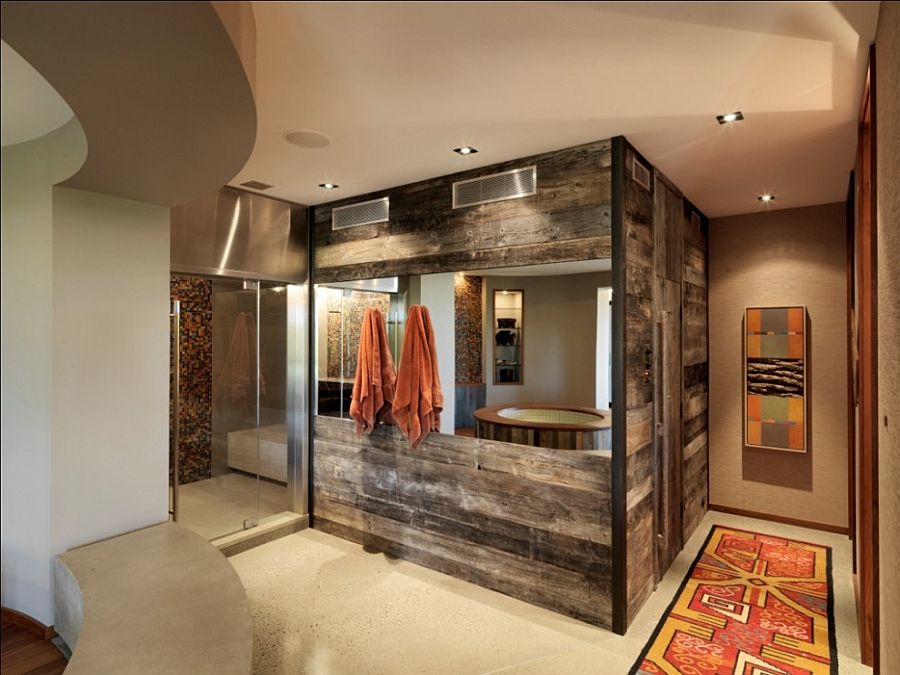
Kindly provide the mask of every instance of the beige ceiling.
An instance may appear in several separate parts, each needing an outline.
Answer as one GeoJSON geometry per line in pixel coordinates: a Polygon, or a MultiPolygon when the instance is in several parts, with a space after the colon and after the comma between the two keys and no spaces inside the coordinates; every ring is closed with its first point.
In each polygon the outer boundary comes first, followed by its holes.
{"type": "MultiPolygon", "coordinates": [[[[221,187],[243,166],[250,153],[256,133],[256,113],[250,79],[231,36],[241,37],[241,25],[252,26],[252,22],[243,21],[239,11],[230,11],[229,32],[212,5],[206,2],[3,2],[0,6],[0,37],[48,82],[75,114],[88,141],[87,158],[79,172],[65,182],[67,186],[165,205],[179,204],[221,187]]],[[[25,97],[29,91],[6,79],[4,70],[3,96],[25,97]]],[[[36,99],[25,104],[36,109],[45,101],[36,99]]]]}
{"type": "Polygon", "coordinates": [[[711,217],[759,209],[755,194],[774,190],[779,208],[843,200],[855,145],[855,124],[867,46],[873,38],[878,2],[548,3],[383,3],[257,3],[253,5],[257,29],[257,75],[258,135],[250,161],[231,184],[253,179],[276,185],[268,194],[310,205],[623,133],[711,217]],[[333,140],[329,148],[303,149],[286,143],[285,132],[310,129],[323,132],[333,140]],[[741,109],[747,120],[732,127],[719,127],[715,114],[741,109]],[[464,159],[450,150],[465,143],[479,148],[479,154],[464,159]],[[321,182],[338,183],[341,189],[326,192],[316,187],[321,182]]]}

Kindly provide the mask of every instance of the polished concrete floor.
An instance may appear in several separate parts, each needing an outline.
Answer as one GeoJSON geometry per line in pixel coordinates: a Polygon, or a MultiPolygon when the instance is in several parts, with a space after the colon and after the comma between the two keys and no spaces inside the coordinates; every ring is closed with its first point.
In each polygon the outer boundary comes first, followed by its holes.
{"type": "Polygon", "coordinates": [[[261,519],[287,510],[287,491],[286,486],[263,479],[259,480],[259,510],[257,514],[257,479],[247,474],[233,472],[201,481],[184,484],[179,487],[178,523],[211,540],[242,530],[246,519],[255,518],[261,519]]]}
{"type": "Polygon", "coordinates": [[[501,673],[563,675],[626,673],[642,649],[694,559],[712,524],[719,523],[833,546],[833,567],[840,674],[871,674],[859,661],[850,566],[850,549],[847,537],[718,513],[709,513],[625,635],[620,636],[407,562],[364,551],[360,546],[310,529],[239,554],[230,559],[247,589],[254,617],[254,664],[256,673],[307,673],[316,675],[433,673],[453,675],[501,673]]]}

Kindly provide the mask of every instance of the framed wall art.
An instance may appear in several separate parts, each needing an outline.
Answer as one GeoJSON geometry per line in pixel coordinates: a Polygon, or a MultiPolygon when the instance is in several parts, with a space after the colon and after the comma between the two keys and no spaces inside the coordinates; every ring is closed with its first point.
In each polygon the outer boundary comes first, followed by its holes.
{"type": "Polygon", "coordinates": [[[807,397],[806,308],[802,306],[787,307],[754,307],[745,309],[744,324],[744,443],[746,447],[770,449],[802,453],[807,452],[807,397]]]}

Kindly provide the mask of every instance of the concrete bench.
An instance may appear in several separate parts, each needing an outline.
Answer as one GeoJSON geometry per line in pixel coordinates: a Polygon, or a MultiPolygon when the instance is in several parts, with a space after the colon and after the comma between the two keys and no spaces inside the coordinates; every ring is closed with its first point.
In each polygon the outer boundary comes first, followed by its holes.
{"type": "Polygon", "coordinates": [[[245,674],[251,672],[253,631],[248,601],[242,583],[227,559],[206,540],[176,523],[165,523],[68,551],[54,559],[56,630],[72,651],[66,675],[109,673],[138,673],[245,674]]]}

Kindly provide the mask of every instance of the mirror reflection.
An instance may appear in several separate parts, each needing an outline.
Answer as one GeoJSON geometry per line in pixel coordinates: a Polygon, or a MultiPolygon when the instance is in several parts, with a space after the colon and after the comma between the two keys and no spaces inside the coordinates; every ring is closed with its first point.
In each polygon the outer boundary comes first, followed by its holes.
{"type": "Polygon", "coordinates": [[[399,363],[408,306],[427,305],[433,322],[444,401],[440,432],[559,449],[606,449],[610,448],[611,370],[611,261],[607,259],[413,276],[321,285],[316,288],[317,339],[318,415],[349,418],[364,310],[376,306],[384,315],[393,362],[399,363]]]}

